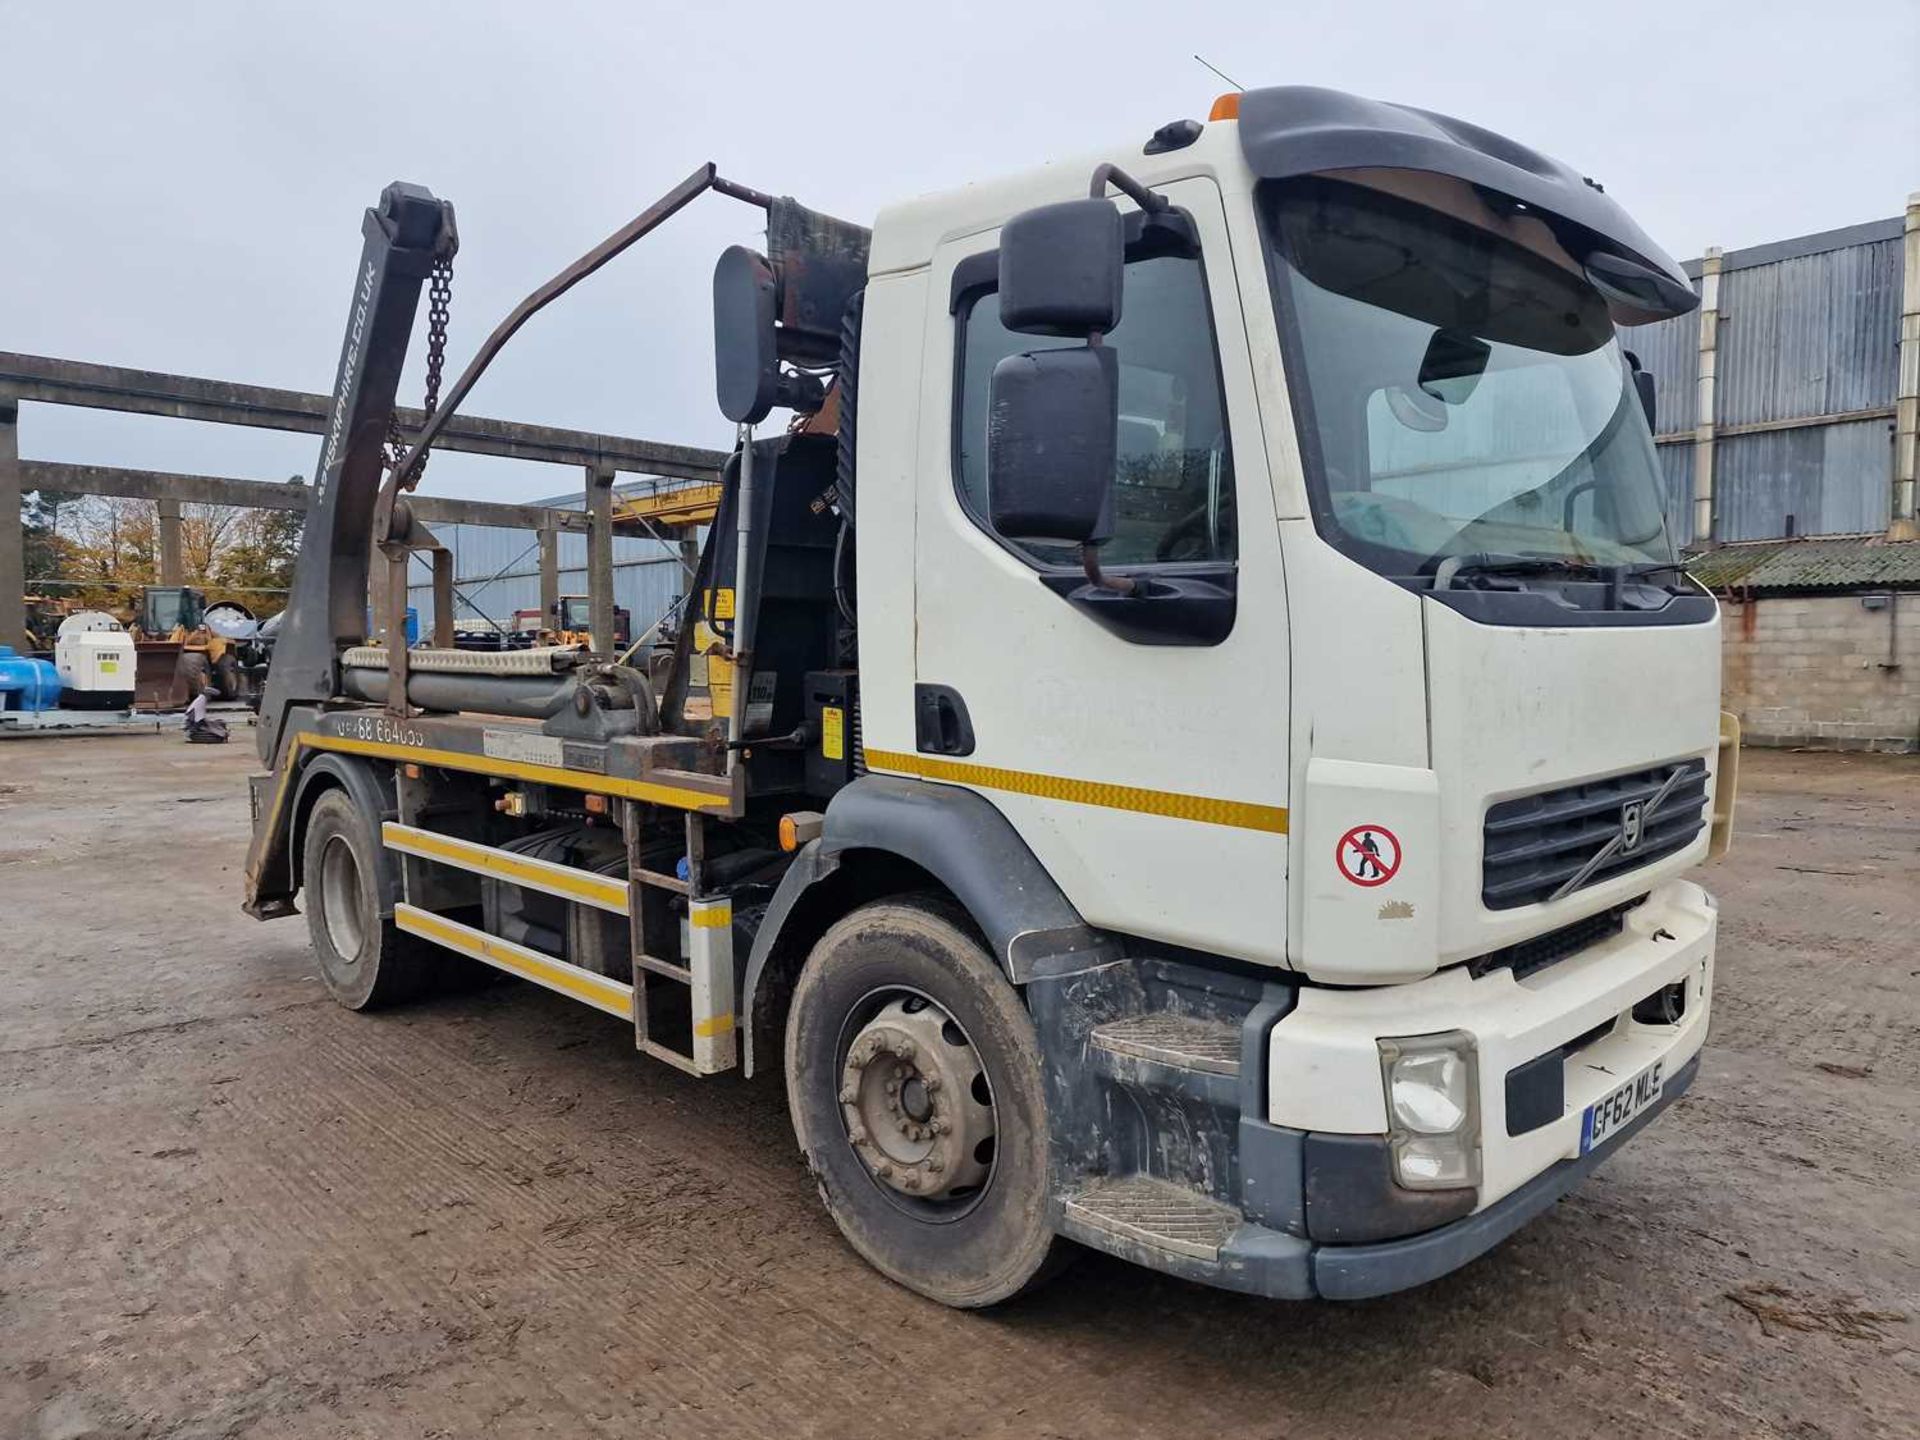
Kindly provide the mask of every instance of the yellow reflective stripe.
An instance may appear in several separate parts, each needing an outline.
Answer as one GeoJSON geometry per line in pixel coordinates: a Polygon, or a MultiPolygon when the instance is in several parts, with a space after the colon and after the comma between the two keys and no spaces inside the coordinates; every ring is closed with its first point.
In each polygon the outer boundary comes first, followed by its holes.
{"type": "Polygon", "coordinates": [[[1236,801],[1013,770],[935,757],[869,749],[865,754],[870,769],[1045,798],[1277,834],[1287,834],[1289,815],[1285,807],[1236,801]]]}
{"type": "Polygon", "coordinates": [[[307,732],[304,741],[314,748],[393,759],[482,774],[515,778],[588,792],[609,794],[683,809],[696,810],[730,808],[728,796],[653,782],[637,780],[431,748],[406,746],[307,732]]]}
{"type": "Polygon", "coordinates": [[[690,923],[693,928],[728,928],[732,922],[731,906],[730,901],[706,905],[696,900],[690,907],[690,923]]]}
{"type": "Polygon", "coordinates": [[[397,928],[432,941],[623,1019],[631,1017],[631,987],[416,907],[403,903],[395,905],[394,917],[397,928]]]}
{"type": "Polygon", "coordinates": [[[729,1012],[696,1022],[693,1028],[695,1036],[701,1038],[708,1038],[733,1031],[736,1018],[729,1012]]]}
{"type": "Polygon", "coordinates": [[[394,822],[383,822],[382,837],[386,847],[580,901],[622,915],[630,913],[627,884],[569,866],[528,857],[459,838],[440,835],[394,822]]]}

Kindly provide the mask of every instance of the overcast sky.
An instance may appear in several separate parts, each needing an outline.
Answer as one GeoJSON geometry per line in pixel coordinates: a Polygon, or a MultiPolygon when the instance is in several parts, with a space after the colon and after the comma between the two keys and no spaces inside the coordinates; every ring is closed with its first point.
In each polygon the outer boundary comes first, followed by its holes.
{"type": "MultiPolygon", "coordinates": [[[[1189,57],[1197,51],[1245,85],[1317,83],[1451,113],[1520,139],[1598,177],[1679,258],[1895,215],[1920,183],[1920,0],[1743,0],[1730,4],[1525,0],[1245,0],[1193,3],[731,5],[273,0],[0,0],[0,348],[321,392],[332,383],[364,208],[396,177],[424,184],[457,205],[462,247],[456,267],[449,377],[517,298],[710,157],[731,177],[861,222],[888,200],[1022,167],[1062,152],[1135,143],[1168,118],[1203,115],[1222,84],[1189,57]]],[[[471,413],[716,446],[730,433],[713,404],[708,284],[718,249],[755,238],[757,211],[709,197],[528,325],[467,402],[471,413]]],[[[31,405],[20,425],[24,456],[272,479],[312,472],[315,438],[31,405]]],[[[532,499],[578,486],[566,469],[451,455],[437,458],[424,489],[498,499],[532,499]]],[[[419,336],[401,398],[419,402],[419,336]]]]}

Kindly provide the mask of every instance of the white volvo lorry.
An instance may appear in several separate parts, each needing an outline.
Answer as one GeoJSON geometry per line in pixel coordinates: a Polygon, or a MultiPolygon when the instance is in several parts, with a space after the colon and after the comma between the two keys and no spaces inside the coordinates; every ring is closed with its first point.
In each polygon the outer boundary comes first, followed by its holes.
{"type": "MultiPolygon", "coordinates": [[[[262,919],[306,911],[321,974],[354,1009],[416,996],[451,965],[486,963],[632,1024],[638,1048],[695,1075],[783,1070],[798,1142],[846,1239],[887,1276],[951,1306],[1002,1302],[1051,1273],[1068,1240],[1210,1284],[1277,1297],[1376,1297],[1449,1273],[1548,1208],[1692,1083],[1712,1006],[1716,905],[1687,874],[1726,839],[1738,739],[1721,728],[1716,604],[1675,564],[1649,423],[1653,391],[1615,329],[1690,309],[1687,278],[1596,183],[1519,143],[1447,117],[1322,90],[1284,87],[1222,97],[1208,122],[1176,121],[1088,156],[887,209],[866,229],[699,170],[509,316],[410,444],[389,446],[395,391],[423,282],[443,291],[455,244],[450,205],[400,184],[368,212],[328,437],[264,705],[246,907],[262,919]],[[369,546],[400,576],[419,553],[449,601],[448,561],[406,502],[432,439],[499,346],[534,311],[708,189],[767,211],[766,251],[728,250],[714,272],[717,397],[740,431],[671,663],[652,677],[605,650],[457,651],[442,602],[433,644],[387,648],[365,637],[369,546]]],[[[385,634],[403,635],[405,584],[389,585],[385,634]]]]}

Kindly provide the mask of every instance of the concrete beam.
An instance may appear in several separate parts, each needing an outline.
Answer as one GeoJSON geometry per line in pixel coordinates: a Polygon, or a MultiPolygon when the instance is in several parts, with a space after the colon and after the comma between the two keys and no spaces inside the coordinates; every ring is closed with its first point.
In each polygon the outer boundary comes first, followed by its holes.
{"type": "MultiPolygon", "coordinates": [[[[324,395],[0,351],[0,394],[23,400],[317,434],[324,431],[331,399],[324,395]]],[[[479,417],[462,415],[452,420],[434,447],[544,463],[604,466],[617,471],[716,481],[725,458],[719,451],[479,417]]],[[[425,422],[420,410],[403,407],[397,411],[403,429],[413,433],[425,422]]]]}
{"type": "Polygon", "coordinates": [[[22,651],[27,647],[24,596],[24,532],[21,513],[21,498],[24,488],[18,451],[17,408],[8,398],[0,395],[0,643],[22,651]]]}
{"type": "MultiPolygon", "coordinates": [[[[44,461],[20,461],[21,489],[231,506],[241,508],[305,511],[311,489],[303,481],[263,482],[218,477],[44,461]]],[[[444,497],[413,495],[407,497],[417,519],[430,523],[463,524],[537,530],[551,528],[585,532],[591,523],[585,512],[444,497]]]]}

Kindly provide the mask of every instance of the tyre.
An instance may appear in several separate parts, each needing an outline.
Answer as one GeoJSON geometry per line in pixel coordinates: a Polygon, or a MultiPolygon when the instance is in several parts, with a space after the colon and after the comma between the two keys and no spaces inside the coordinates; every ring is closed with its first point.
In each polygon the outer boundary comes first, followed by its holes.
{"type": "Polygon", "coordinates": [[[372,825],[343,790],[323,793],[309,814],[303,842],[303,891],[312,944],[325,986],[336,1001],[352,1011],[375,1008],[415,998],[425,990],[432,975],[432,957],[379,913],[377,847],[372,825]]]}
{"type": "Polygon", "coordinates": [[[237,657],[229,651],[222,654],[212,667],[213,683],[222,699],[228,701],[236,700],[241,696],[244,683],[242,672],[237,657]]]}
{"type": "Polygon", "coordinates": [[[188,704],[212,683],[212,670],[206,655],[200,652],[186,651],[180,655],[176,666],[175,695],[181,705],[188,704]]]}
{"type": "Polygon", "coordinates": [[[958,909],[935,896],[869,903],[840,920],[818,941],[796,984],[788,1020],[785,1065],[794,1130],[830,1213],[853,1248],[889,1278],[945,1305],[969,1309],[1005,1301],[1051,1275],[1058,1244],[1049,1217],[1049,1135],[1039,1050],[1029,1015],[958,909]]]}

